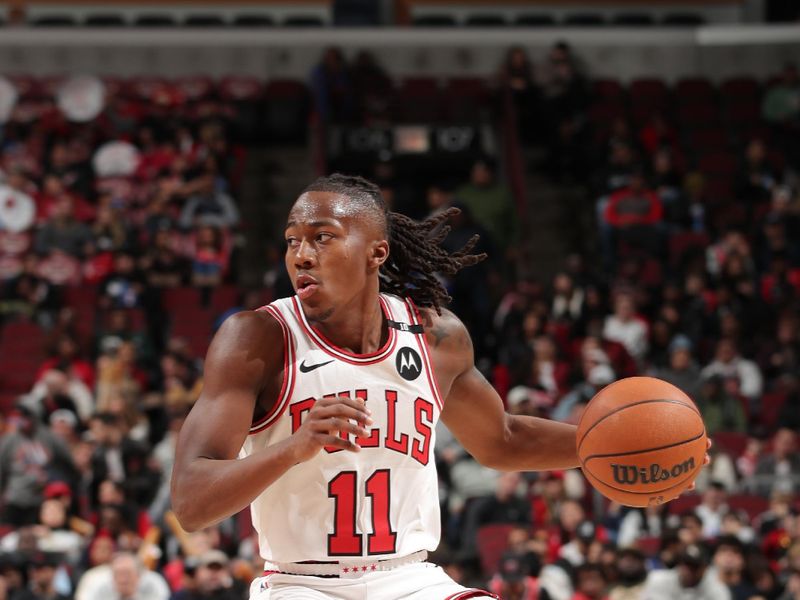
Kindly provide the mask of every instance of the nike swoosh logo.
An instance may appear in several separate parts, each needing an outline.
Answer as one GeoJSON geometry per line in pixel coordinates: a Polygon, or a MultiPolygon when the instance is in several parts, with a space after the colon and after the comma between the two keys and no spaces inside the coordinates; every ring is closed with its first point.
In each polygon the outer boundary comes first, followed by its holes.
{"type": "Polygon", "coordinates": [[[300,363],[299,369],[301,373],[307,373],[312,371],[316,369],[334,362],[333,359],[329,361],[312,365],[306,365],[304,360],[300,363]]]}

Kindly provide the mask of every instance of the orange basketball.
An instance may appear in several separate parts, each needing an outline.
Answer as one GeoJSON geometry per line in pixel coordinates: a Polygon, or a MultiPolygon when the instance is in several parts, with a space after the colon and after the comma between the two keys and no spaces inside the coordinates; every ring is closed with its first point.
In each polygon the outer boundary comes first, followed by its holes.
{"type": "Polygon", "coordinates": [[[577,451],[584,474],[595,488],[605,496],[624,505],[640,507],[661,504],[675,498],[688,488],[701,470],[706,450],[706,432],[702,418],[694,402],[681,390],[665,381],[649,377],[631,377],[612,383],[595,395],[587,406],[577,428],[577,451]]]}

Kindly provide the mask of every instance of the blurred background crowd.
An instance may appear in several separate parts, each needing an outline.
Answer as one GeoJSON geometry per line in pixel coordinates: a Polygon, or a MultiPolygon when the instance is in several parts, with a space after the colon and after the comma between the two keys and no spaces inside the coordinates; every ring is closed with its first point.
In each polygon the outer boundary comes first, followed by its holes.
{"type": "MultiPolygon", "coordinates": [[[[592,491],[579,471],[504,474],[479,466],[441,425],[436,429],[443,539],[434,559],[464,584],[483,586],[508,599],[581,600],[659,598],[800,600],[800,455],[797,448],[800,408],[800,82],[796,64],[777,64],[769,79],[746,76],[717,81],[696,77],[667,82],[657,74],[629,82],[593,77],[579,52],[561,40],[542,55],[514,46],[491,78],[407,78],[399,82],[367,51],[326,50],[305,81],[199,77],[73,78],[9,74],[0,80],[0,406],[0,600],[240,599],[262,568],[247,511],[199,533],[183,532],[169,509],[169,483],[177,431],[202,389],[202,360],[210,338],[226,316],[293,293],[282,266],[282,218],[304,181],[282,188],[276,165],[252,160],[266,141],[289,153],[315,135],[328,136],[313,164],[317,173],[344,170],[376,180],[393,209],[420,219],[454,205],[462,209],[443,245],[456,250],[476,232],[491,259],[446,281],[456,311],[472,333],[479,367],[503,397],[508,411],[576,423],[593,394],[619,378],[645,373],[670,381],[695,398],[713,441],[711,465],[701,473],[696,490],[665,506],[634,510],[610,503],[592,491]],[[352,132],[420,123],[445,124],[458,156],[417,163],[391,153],[355,149],[352,132]],[[503,150],[479,138],[489,126],[503,150]],[[553,243],[565,250],[551,259],[553,243]]],[[[413,126],[393,133],[395,142],[412,149],[432,143],[413,126]]]]}

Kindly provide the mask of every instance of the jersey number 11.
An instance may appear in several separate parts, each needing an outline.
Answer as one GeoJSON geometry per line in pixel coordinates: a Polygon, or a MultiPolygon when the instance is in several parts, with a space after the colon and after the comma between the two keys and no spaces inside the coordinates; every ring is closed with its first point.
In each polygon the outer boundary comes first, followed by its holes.
{"type": "MultiPolygon", "coordinates": [[[[342,471],[329,482],[328,496],[335,501],[334,520],[334,532],[328,535],[328,555],[333,556],[363,556],[363,534],[356,532],[356,520],[358,512],[357,493],[357,471],[342,471]]],[[[390,469],[381,469],[375,471],[365,482],[366,495],[370,497],[372,510],[371,518],[373,531],[367,535],[367,555],[390,554],[396,552],[396,532],[392,531],[390,521],[390,469]]]]}

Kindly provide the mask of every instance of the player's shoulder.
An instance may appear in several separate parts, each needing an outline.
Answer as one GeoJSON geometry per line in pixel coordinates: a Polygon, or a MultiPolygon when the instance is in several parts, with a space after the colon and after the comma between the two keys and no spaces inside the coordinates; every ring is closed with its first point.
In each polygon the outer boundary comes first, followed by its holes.
{"type": "Polygon", "coordinates": [[[443,308],[439,314],[434,308],[420,307],[419,310],[428,343],[434,350],[439,349],[460,354],[463,353],[471,357],[472,353],[472,343],[468,330],[462,321],[451,311],[443,308]]]}
{"type": "Polygon", "coordinates": [[[219,349],[226,352],[233,348],[254,351],[265,356],[270,356],[283,349],[283,329],[277,318],[268,311],[262,310],[245,310],[233,314],[223,322],[212,343],[212,349],[219,349]]]}

